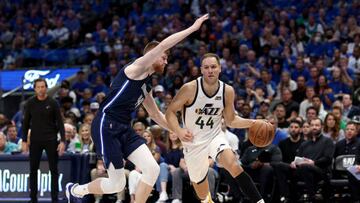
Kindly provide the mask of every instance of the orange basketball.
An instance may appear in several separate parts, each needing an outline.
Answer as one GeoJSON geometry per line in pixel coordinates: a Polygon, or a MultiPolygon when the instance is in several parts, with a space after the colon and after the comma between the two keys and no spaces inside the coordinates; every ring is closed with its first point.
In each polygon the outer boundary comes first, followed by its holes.
{"type": "Polygon", "coordinates": [[[273,141],[275,134],[275,130],[274,126],[270,123],[266,122],[255,122],[255,124],[251,127],[249,129],[248,137],[250,142],[254,145],[258,147],[264,147],[269,145],[273,141]]]}

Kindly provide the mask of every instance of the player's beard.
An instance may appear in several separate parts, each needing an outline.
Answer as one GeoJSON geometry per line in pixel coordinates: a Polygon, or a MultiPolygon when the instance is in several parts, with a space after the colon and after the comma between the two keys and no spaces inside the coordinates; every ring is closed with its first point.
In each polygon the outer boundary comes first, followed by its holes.
{"type": "Polygon", "coordinates": [[[165,65],[160,65],[162,64],[155,63],[154,65],[153,63],[153,68],[155,73],[158,73],[163,74],[164,73],[165,65]]]}

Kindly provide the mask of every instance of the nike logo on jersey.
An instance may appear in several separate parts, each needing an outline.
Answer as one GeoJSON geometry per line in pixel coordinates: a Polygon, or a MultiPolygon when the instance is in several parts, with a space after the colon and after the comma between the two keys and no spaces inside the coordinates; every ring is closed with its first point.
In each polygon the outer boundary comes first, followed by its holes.
{"type": "Polygon", "coordinates": [[[138,108],[139,105],[142,104],[143,100],[144,102],[144,96],[142,95],[140,95],[136,103],[135,104],[135,108],[138,108]]]}
{"type": "Polygon", "coordinates": [[[195,109],[195,113],[201,115],[218,115],[218,114],[220,110],[220,108],[215,108],[211,107],[214,105],[212,104],[204,104],[206,105],[202,108],[195,109]]]}
{"type": "Polygon", "coordinates": [[[146,84],[143,84],[141,88],[142,90],[142,95],[140,95],[136,103],[135,104],[135,108],[138,108],[139,105],[142,104],[142,103],[149,92],[148,92],[146,88],[146,84]]]}
{"type": "Polygon", "coordinates": [[[221,96],[217,96],[216,95],[215,100],[221,100],[223,98],[221,96]]]}

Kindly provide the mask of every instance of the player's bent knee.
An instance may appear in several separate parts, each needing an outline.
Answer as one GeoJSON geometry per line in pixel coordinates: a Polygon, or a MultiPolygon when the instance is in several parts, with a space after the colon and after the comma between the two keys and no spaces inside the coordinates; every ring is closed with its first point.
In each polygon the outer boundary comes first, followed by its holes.
{"type": "Polygon", "coordinates": [[[143,173],[142,178],[141,178],[143,182],[149,185],[153,186],[155,183],[160,173],[160,169],[159,165],[156,162],[146,165],[144,169],[142,169],[143,173]]]}
{"type": "Polygon", "coordinates": [[[126,185],[126,180],[125,175],[122,180],[117,180],[115,184],[114,185],[114,193],[117,193],[122,191],[122,189],[123,191],[126,185]]]}
{"type": "Polygon", "coordinates": [[[124,188],[126,184],[126,179],[123,167],[122,169],[110,170],[107,171],[108,173],[109,178],[102,179],[101,184],[101,188],[104,193],[108,194],[121,192],[124,188]]]}

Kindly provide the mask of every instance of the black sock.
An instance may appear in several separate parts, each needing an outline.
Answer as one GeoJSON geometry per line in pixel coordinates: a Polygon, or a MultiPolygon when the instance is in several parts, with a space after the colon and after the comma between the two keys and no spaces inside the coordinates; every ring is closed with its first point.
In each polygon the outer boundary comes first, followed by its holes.
{"type": "Polygon", "coordinates": [[[241,190],[245,195],[249,197],[252,202],[257,202],[262,199],[262,198],[254,183],[249,175],[244,171],[241,174],[236,177],[235,178],[237,183],[241,190]]]}

